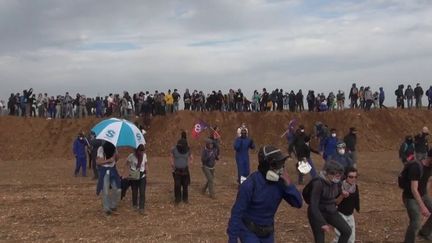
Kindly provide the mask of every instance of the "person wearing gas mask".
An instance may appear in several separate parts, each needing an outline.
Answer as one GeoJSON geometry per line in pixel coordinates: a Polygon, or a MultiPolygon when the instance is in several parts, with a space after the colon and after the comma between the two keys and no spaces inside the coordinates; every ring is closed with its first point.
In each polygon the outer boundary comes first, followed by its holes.
{"type": "Polygon", "coordinates": [[[346,152],[346,144],[343,142],[338,142],[336,146],[336,153],[328,157],[329,162],[331,160],[336,162],[343,166],[344,170],[345,170],[350,167],[353,167],[353,162],[349,155],[346,152]]]}
{"type": "Polygon", "coordinates": [[[325,166],[324,171],[322,171],[317,179],[311,181],[310,202],[307,212],[308,218],[314,237],[315,243],[325,243],[325,233],[330,233],[330,226],[332,226],[340,232],[338,243],[344,243],[348,242],[352,232],[350,227],[339,213],[336,204],[336,198],[342,193],[340,185],[342,175],[344,174],[344,168],[338,163],[334,161],[328,161],[325,166]]]}
{"type": "Polygon", "coordinates": [[[274,242],[274,217],[280,203],[283,199],[293,207],[298,208],[302,206],[303,201],[300,193],[292,183],[284,167],[285,161],[288,156],[283,155],[280,149],[270,145],[260,148],[258,155],[258,171],[252,173],[240,187],[237,196],[236,200],[231,211],[231,216],[228,223],[227,233],[229,238],[230,243],[238,242],[238,238],[242,242],[274,242]]]}
{"type": "Polygon", "coordinates": [[[249,152],[249,149],[255,149],[255,145],[252,139],[248,138],[247,134],[248,134],[247,130],[242,128],[241,132],[241,136],[237,138],[236,139],[234,143],[234,148],[236,152],[236,158],[237,170],[238,174],[237,181],[240,184],[244,182],[249,175],[250,173],[249,152]]]}
{"type": "Polygon", "coordinates": [[[80,169],[82,170],[82,176],[86,178],[86,168],[87,164],[86,157],[86,148],[88,144],[84,136],[83,132],[80,132],[77,137],[73,144],[73,150],[74,156],[76,160],[76,165],[74,173],[75,177],[78,176],[80,169]]]}
{"type": "Polygon", "coordinates": [[[327,161],[329,157],[335,154],[336,154],[336,147],[338,140],[336,132],[336,129],[332,128],[330,134],[330,136],[326,138],[324,142],[324,147],[323,158],[326,162],[327,161]]]}

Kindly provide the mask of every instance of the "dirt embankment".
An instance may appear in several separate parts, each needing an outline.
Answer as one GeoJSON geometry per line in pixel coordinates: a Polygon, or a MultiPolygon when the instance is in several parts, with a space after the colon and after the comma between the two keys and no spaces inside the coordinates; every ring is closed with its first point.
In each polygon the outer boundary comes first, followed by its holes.
{"type": "MultiPolygon", "coordinates": [[[[300,124],[305,124],[307,132],[311,132],[315,121],[321,121],[332,128],[337,128],[339,138],[348,132],[349,127],[354,126],[358,129],[359,143],[359,151],[379,151],[396,150],[405,135],[418,133],[424,125],[432,128],[432,112],[427,110],[375,110],[368,112],[349,110],[335,112],[317,113],[305,112],[301,113],[279,112],[255,113],[212,112],[193,112],[183,111],[163,117],[155,117],[152,122],[146,138],[148,142],[148,153],[154,156],[167,156],[171,147],[175,144],[180,135],[180,130],[185,129],[189,135],[189,142],[193,150],[198,151],[204,137],[208,136],[209,132],[205,131],[198,140],[192,139],[190,133],[195,122],[200,119],[212,125],[220,126],[223,145],[222,149],[232,153],[232,144],[235,138],[237,127],[244,121],[247,125],[251,136],[258,146],[265,144],[274,144],[278,146],[286,146],[285,139],[280,138],[289,120],[296,117],[300,124]]],[[[9,160],[56,158],[72,158],[71,150],[73,141],[80,130],[88,131],[101,120],[94,118],[78,119],[50,120],[35,118],[0,117],[0,140],[2,144],[1,148],[0,159],[9,160]]]]}

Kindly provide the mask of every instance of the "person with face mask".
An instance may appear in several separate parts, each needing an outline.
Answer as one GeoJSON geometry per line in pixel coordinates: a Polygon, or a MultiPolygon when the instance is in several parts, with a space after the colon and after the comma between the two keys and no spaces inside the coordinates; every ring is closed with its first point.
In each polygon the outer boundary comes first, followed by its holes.
{"type": "Polygon", "coordinates": [[[345,170],[350,167],[353,167],[353,162],[349,155],[346,152],[346,144],[343,142],[338,142],[336,146],[336,151],[338,152],[328,157],[328,160],[334,161],[340,164],[344,169],[345,170]]]}
{"type": "Polygon", "coordinates": [[[88,144],[84,136],[83,132],[80,132],[77,137],[73,144],[73,150],[74,156],[76,160],[76,165],[74,173],[75,177],[78,176],[80,169],[82,170],[82,176],[86,178],[86,168],[87,164],[86,155],[86,148],[88,144]]]}
{"type": "MultiPolygon", "coordinates": [[[[351,236],[349,239],[348,243],[355,243],[355,228],[354,209],[358,212],[360,211],[360,202],[359,191],[358,187],[357,182],[358,173],[356,168],[351,167],[345,170],[345,179],[342,183],[342,192],[336,200],[338,207],[338,211],[340,215],[344,218],[350,227],[352,232],[351,236]]],[[[340,237],[340,233],[336,228],[335,233],[335,237],[332,243],[337,243],[340,237]]]]}
{"type": "Polygon", "coordinates": [[[237,170],[238,174],[237,181],[240,184],[249,176],[250,172],[249,153],[249,149],[255,149],[255,145],[252,139],[250,139],[247,135],[248,133],[246,129],[242,129],[241,132],[241,136],[237,138],[236,139],[234,143],[234,148],[236,152],[236,158],[237,170]]]}
{"type": "Polygon", "coordinates": [[[344,168],[339,163],[330,160],[326,164],[324,170],[320,174],[318,178],[312,181],[310,199],[310,203],[307,212],[309,222],[313,233],[314,239],[316,243],[325,243],[325,233],[330,232],[330,226],[332,226],[340,232],[338,243],[344,243],[348,242],[352,232],[350,227],[338,212],[336,204],[336,198],[342,193],[340,185],[341,178],[344,172],[344,168]]]}
{"type": "Polygon", "coordinates": [[[324,141],[324,147],[323,158],[326,162],[327,161],[329,157],[335,154],[336,154],[336,147],[338,140],[336,132],[336,129],[332,128],[330,131],[330,136],[326,137],[324,141]]]}
{"type": "Polygon", "coordinates": [[[258,153],[258,171],[252,173],[240,187],[237,196],[236,200],[231,211],[231,216],[228,223],[227,233],[229,238],[230,243],[238,242],[239,238],[241,242],[274,242],[274,217],[280,203],[283,199],[293,207],[298,208],[302,207],[302,198],[300,193],[292,183],[284,167],[285,161],[288,156],[283,155],[280,150],[272,145],[261,147],[258,153]]]}

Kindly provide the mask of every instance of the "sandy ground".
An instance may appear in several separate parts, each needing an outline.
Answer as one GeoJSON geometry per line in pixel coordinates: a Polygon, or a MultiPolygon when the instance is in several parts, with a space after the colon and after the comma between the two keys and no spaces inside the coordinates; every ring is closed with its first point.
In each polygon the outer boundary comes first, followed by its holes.
{"type": "MultiPolygon", "coordinates": [[[[190,204],[173,207],[173,182],[168,164],[170,157],[154,157],[149,153],[149,171],[147,188],[146,215],[140,215],[131,208],[130,193],[120,204],[117,215],[107,216],[102,212],[101,199],[95,195],[95,182],[89,177],[73,177],[74,161],[62,159],[0,161],[0,242],[57,242],[61,241],[106,242],[227,242],[226,229],[231,209],[238,188],[235,183],[236,171],[234,157],[222,157],[216,167],[216,183],[217,199],[213,200],[199,193],[204,180],[199,159],[196,157],[191,169],[190,204]]],[[[401,192],[396,183],[396,179],[401,166],[395,151],[388,152],[360,153],[359,157],[361,208],[360,214],[356,214],[357,242],[402,242],[408,219],[401,200],[401,192]]],[[[300,210],[289,207],[286,203],[282,202],[277,213],[276,222],[276,242],[312,242],[312,235],[306,216],[306,204],[300,210]]],[[[294,175],[294,161],[288,161],[289,174],[294,175]]],[[[256,168],[256,154],[252,154],[252,168],[256,168]]],[[[321,168],[322,160],[315,157],[316,165],[321,168]]],[[[123,152],[122,157],[128,155],[123,152]]],[[[327,237],[328,242],[332,237],[327,237]]]]}

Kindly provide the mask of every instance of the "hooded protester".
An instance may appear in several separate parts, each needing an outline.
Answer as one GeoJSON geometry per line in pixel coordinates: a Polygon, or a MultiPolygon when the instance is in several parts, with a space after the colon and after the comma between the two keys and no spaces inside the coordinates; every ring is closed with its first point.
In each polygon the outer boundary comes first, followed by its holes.
{"type": "Polygon", "coordinates": [[[346,144],[343,142],[338,142],[336,146],[336,151],[338,151],[334,154],[329,156],[328,159],[330,161],[334,161],[338,163],[343,166],[344,170],[346,170],[351,167],[353,167],[353,162],[352,160],[346,152],[346,144]]]}
{"type": "Polygon", "coordinates": [[[332,128],[330,132],[330,136],[325,139],[323,144],[324,146],[323,159],[326,160],[331,156],[335,154],[336,154],[336,147],[338,140],[336,132],[336,129],[332,128]]]}
{"type": "Polygon", "coordinates": [[[171,151],[172,156],[171,165],[173,172],[174,184],[175,204],[178,205],[182,200],[184,203],[188,203],[188,187],[190,183],[189,163],[192,163],[193,158],[189,147],[186,138],[186,134],[182,132],[182,138],[178,140],[177,144],[171,151]]]}
{"type": "Polygon", "coordinates": [[[86,148],[88,145],[88,143],[84,136],[85,135],[81,132],[80,132],[77,137],[73,144],[73,150],[74,156],[76,160],[76,165],[74,173],[75,177],[78,176],[80,169],[82,170],[82,176],[86,178],[86,169],[87,165],[86,154],[86,148]]]}
{"type": "Polygon", "coordinates": [[[317,151],[310,147],[310,140],[309,136],[306,136],[302,142],[295,145],[294,145],[292,149],[290,145],[289,151],[290,155],[291,158],[291,152],[294,151],[298,161],[296,165],[296,167],[298,174],[298,184],[302,185],[304,183],[303,179],[304,175],[302,171],[298,170],[299,163],[304,162],[308,163],[311,166],[310,171],[312,178],[316,178],[317,174],[314,164],[311,158],[311,152],[318,154],[319,154],[319,151],[317,151]]]}
{"type": "Polygon", "coordinates": [[[313,233],[314,239],[316,243],[325,243],[325,233],[330,232],[330,226],[332,226],[340,232],[338,243],[344,243],[348,242],[352,232],[351,228],[344,219],[338,212],[336,202],[336,198],[341,194],[340,181],[345,169],[338,163],[333,161],[330,161],[326,163],[324,170],[317,179],[311,181],[310,196],[310,203],[307,212],[309,222],[313,233]]]}
{"type": "Polygon", "coordinates": [[[254,149],[255,145],[252,139],[248,138],[247,134],[247,130],[243,128],[241,131],[240,137],[236,138],[236,139],[234,143],[234,149],[236,152],[236,161],[238,174],[237,181],[240,184],[242,184],[250,174],[249,152],[249,149],[254,149]]]}
{"type": "Polygon", "coordinates": [[[291,182],[284,166],[287,156],[283,155],[280,150],[272,145],[261,147],[258,153],[258,170],[250,175],[244,183],[240,186],[235,203],[232,208],[227,230],[230,243],[238,242],[238,238],[242,242],[274,242],[274,217],[280,203],[283,199],[293,207],[298,208],[302,207],[302,198],[299,191],[291,182]]]}

